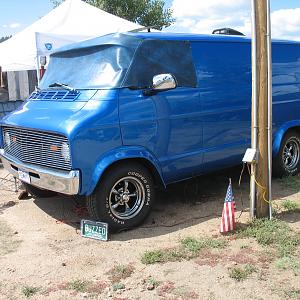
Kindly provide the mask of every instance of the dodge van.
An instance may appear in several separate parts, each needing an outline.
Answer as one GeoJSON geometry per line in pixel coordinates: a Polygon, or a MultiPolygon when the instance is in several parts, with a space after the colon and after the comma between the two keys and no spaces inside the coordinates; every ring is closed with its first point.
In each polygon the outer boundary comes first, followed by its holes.
{"type": "MultiPolygon", "coordinates": [[[[125,33],[108,35],[63,47],[51,55],[48,68],[37,89],[29,97],[21,107],[3,119],[1,125],[1,158],[5,168],[24,183],[31,194],[38,197],[48,196],[56,193],[79,196],[86,200],[88,210],[92,218],[108,223],[111,230],[121,230],[138,225],[149,213],[154,203],[156,187],[160,187],[219,169],[239,164],[246,149],[250,146],[251,134],[251,39],[240,36],[169,34],[165,33],[125,33]]],[[[300,142],[300,42],[273,41],[273,149],[274,171],[277,175],[295,174],[299,172],[300,142]]]]}

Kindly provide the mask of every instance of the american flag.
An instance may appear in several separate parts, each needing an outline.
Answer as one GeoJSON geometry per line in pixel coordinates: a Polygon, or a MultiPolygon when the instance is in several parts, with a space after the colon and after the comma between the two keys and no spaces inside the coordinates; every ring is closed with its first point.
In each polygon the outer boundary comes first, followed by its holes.
{"type": "Polygon", "coordinates": [[[220,233],[225,233],[230,231],[235,230],[236,226],[235,221],[235,203],[233,194],[232,190],[231,179],[229,181],[229,185],[227,191],[224,203],[220,228],[220,233]]]}

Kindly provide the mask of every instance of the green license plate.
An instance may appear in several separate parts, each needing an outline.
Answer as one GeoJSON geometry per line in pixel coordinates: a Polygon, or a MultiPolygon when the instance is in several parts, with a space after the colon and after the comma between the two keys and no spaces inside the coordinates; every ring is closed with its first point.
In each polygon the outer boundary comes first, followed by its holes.
{"type": "Polygon", "coordinates": [[[107,223],[91,221],[89,220],[81,220],[81,235],[84,237],[100,240],[105,241],[109,240],[108,239],[108,225],[107,223]]]}

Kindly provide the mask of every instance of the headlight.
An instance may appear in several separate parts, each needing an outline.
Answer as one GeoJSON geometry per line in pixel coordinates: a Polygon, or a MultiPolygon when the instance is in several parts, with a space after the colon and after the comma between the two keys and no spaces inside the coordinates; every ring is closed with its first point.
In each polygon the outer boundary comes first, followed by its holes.
{"type": "Polygon", "coordinates": [[[68,144],[67,143],[63,143],[62,146],[61,150],[61,154],[65,161],[66,162],[70,162],[70,149],[68,144]]]}
{"type": "Polygon", "coordinates": [[[10,146],[11,142],[10,136],[8,132],[6,132],[4,136],[4,140],[6,145],[9,146],[10,146]]]}

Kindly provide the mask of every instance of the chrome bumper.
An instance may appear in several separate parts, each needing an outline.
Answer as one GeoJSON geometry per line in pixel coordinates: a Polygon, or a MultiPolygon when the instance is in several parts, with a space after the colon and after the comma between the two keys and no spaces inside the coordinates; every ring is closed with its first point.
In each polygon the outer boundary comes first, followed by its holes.
{"type": "Polygon", "coordinates": [[[39,188],[54,191],[60,193],[71,195],[78,194],[79,190],[79,171],[75,170],[68,171],[56,171],[52,169],[39,167],[34,165],[24,164],[16,160],[11,157],[4,154],[4,150],[0,148],[0,156],[3,165],[5,169],[11,173],[15,177],[19,178],[18,171],[21,170],[29,173],[30,179],[30,184],[39,188]]]}

